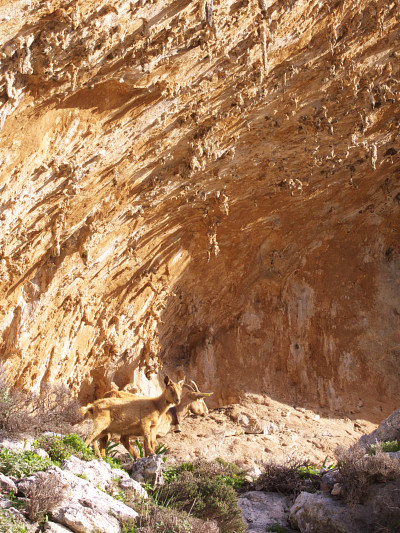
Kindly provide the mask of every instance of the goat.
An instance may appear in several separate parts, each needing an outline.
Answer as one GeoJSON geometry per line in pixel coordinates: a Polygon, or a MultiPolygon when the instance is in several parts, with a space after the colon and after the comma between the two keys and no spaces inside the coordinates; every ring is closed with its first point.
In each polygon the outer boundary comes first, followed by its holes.
{"type": "MultiPolygon", "coordinates": [[[[160,417],[156,430],[156,437],[163,437],[170,431],[172,426],[180,426],[177,417],[181,419],[185,418],[190,411],[197,415],[204,415],[208,414],[208,409],[203,398],[211,396],[213,393],[204,393],[200,392],[195,382],[191,380],[192,386],[185,383],[184,385],[188,390],[183,392],[180,402],[175,408],[171,408],[160,417]]],[[[131,398],[136,396],[125,390],[114,390],[116,389],[107,392],[104,396],[106,398],[131,398]]],[[[134,433],[130,435],[121,436],[121,442],[131,455],[137,459],[138,455],[136,451],[130,444],[129,439],[132,436],[140,436],[134,433]]],[[[110,438],[110,432],[105,431],[98,437],[101,455],[105,456],[106,443],[110,438]]]]}
{"type": "MultiPolygon", "coordinates": [[[[97,455],[101,458],[97,442],[100,435],[107,433],[114,433],[121,436],[121,443],[131,452],[129,448],[129,435],[144,435],[144,448],[146,456],[154,454],[156,442],[156,430],[161,417],[167,412],[170,407],[179,404],[181,396],[184,379],[176,383],[172,382],[167,375],[164,380],[166,387],[162,394],[156,398],[141,397],[124,392],[120,397],[111,397],[100,399],[82,408],[80,412],[83,416],[87,414],[93,419],[94,425],[93,430],[85,441],[86,447],[92,443],[97,455]]],[[[137,458],[137,453],[131,454],[137,458]]]]}

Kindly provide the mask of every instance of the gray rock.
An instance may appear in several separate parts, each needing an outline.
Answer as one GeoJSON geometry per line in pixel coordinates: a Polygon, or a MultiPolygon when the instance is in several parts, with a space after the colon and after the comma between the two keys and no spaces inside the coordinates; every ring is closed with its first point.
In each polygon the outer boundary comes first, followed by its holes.
{"type": "Polygon", "coordinates": [[[278,524],[287,528],[288,524],[289,504],[290,500],[287,496],[276,493],[256,491],[250,491],[240,496],[238,500],[238,504],[242,512],[243,519],[247,525],[247,531],[253,533],[265,533],[266,529],[274,524],[278,524]]]}
{"type": "Polygon", "coordinates": [[[367,495],[362,504],[359,504],[349,507],[339,500],[333,499],[327,494],[321,494],[301,493],[296,500],[290,510],[290,521],[292,525],[303,533],[320,533],[324,532],[335,533],[374,533],[378,530],[395,532],[400,531],[400,480],[383,483],[376,483],[370,486],[367,495]]]}
{"type": "Polygon", "coordinates": [[[44,449],[40,448],[36,448],[32,451],[34,451],[34,453],[40,457],[45,458],[49,458],[49,455],[44,449]]]}
{"type": "Polygon", "coordinates": [[[47,533],[71,533],[72,530],[65,527],[59,524],[52,522],[46,522],[44,526],[44,531],[47,533]]]}
{"type": "Polygon", "coordinates": [[[327,495],[302,492],[297,498],[290,510],[290,522],[293,527],[298,529],[303,533],[320,533],[324,532],[335,533],[365,533],[365,529],[360,527],[354,519],[353,514],[345,505],[338,501],[334,500],[327,495]]]}
{"type": "Polygon", "coordinates": [[[400,409],[399,408],[380,423],[380,425],[374,431],[367,435],[362,436],[359,440],[359,444],[365,448],[378,442],[392,441],[400,439],[400,409]]]}
{"type": "Polygon", "coordinates": [[[125,480],[129,480],[130,478],[128,473],[124,470],[117,468],[112,468],[111,471],[113,480],[114,479],[125,480]]]}
{"type": "Polygon", "coordinates": [[[242,426],[245,433],[248,434],[260,434],[264,432],[264,429],[261,424],[259,420],[253,416],[245,413],[240,413],[237,420],[238,424],[242,426]]]}
{"type": "MultiPolygon", "coordinates": [[[[120,533],[119,521],[136,518],[137,514],[134,510],[100,490],[86,480],[77,477],[74,473],[62,470],[52,465],[43,474],[51,476],[56,474],[64,488],[62,496],[62,502],[55,507],[51,511],[54,520],[78,533],[120,533]]],[[[18,489],[25,494],[29,495],[29,491],[35,483],[35,476],[31,476],[22,480],[18,484],[18,489]]]]}
{"type": "Polygon", "coordinates": [[[396,451],[398,452],[383,452],[385,453],[389,456],[393,458],[400,459],[400,451],[396,451]]]}
{"type": "Polygon", "coordinates": [[[146,491],[140,484],[140,483],[131,478],[125,479],[125,478],[120,480],[119,485],[121,488],[126,489],[132,490],[140,497],[144,499],[148,499],[148,495],[146,491]]]}
{"type": "Polygon", "coordinates": [[[11,451],[23,451],[32,449],[32,445],[34,438],[30,436],[25,436],[27,437],[16,439],[0,438],[0,448],[6,448],[11,451]]]}
{"type": "Polygon", "coordinates": [[[273,422],[269,422],[269,423],[263,426],[263,434],[266,435],[270,435],[279,432],[279,425],[273,422]]]}
{"type": "Polygon", "coordinates": [[[72,455],[69,459],[64,461],[61,465],[62,470],[81,476],[88,481],[92,483],[96,486],[104,490],[109,486],[114,478],[119,480],[124,478],[129,479],[129,475],[121,469],[112,469],[108,463],[98,459],[90,461],[84,461],[72,455]]]}
{"type": "Polygon", "coordinates": [[[0,509],[7,509],[13,506],[13,502],[9,500],[6,498],[0,498],[0,509]]]}
{"type": "Polygon", "coordinates": [[[338,476],[338,471],[337,469],[333,469],[325,472],[321,477],[320,483],[321,489],[324,492],[331,492],[334,486],[337,482],[338,476]]]}
{"type": "Polygon", "coordinates": [[[165,467],[162,456],[158,455],[154,455],[152,456],[139,459],[133,464],[130,477],[140,483],[148,483],[153,485],[153,487],[160,486],[164,484],[163,474],[165,467]]]}
{"type": "Polygon", "coordinates": [[[8,493],[11,492],[15,494],[17,493],[17,487],[13,480],[1,473],[0,474],[0,491],[4,493],[8,493]]]}
{"type": "Polygon", "coordinates": [[[372,485],[369,489],[368,495],[364,503],[365,513],[368,513],[368,519],[374,528],[374,532],[379,529],[375,526],[386,527],[386,531],[400,531],[400,479],[388,482],[384,484],[380,483],[372,485]]]}

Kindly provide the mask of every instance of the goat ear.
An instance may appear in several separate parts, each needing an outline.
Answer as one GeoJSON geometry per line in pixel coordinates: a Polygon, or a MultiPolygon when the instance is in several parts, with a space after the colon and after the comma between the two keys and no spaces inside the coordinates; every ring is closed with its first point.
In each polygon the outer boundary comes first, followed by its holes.
{"type": "Polygon", "coordinates": [[[181,388],[184,384],[186,377],[185,375],[184,378],[178,382],[179,386],[181,386],[181,388]]]}
{"type": "Polygon", "coordinates": [[[164,381],[164,382],[167,386],[170,382],[170,380],[168,376],[165,376],[164,381]]]}

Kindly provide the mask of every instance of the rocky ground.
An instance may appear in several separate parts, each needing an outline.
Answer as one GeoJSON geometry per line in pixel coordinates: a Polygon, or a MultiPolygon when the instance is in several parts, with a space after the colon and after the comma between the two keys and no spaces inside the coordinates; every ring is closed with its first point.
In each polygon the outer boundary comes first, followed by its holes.
{"type": "MultiPolygon", "coordinates": [[[[73,456],[62,462],[59,468],[53,465],[28,477],[0,474],[0,493],[1,525],[12,523],[15,531],[37,531],[39,521],[42,531],[53,533],[120,533],[123,521],[136,519],[138,513],[130,506],[132,502],[148,496],[141,483],[148,487],[163,484],[163,470],[174,461],[191,461],[200,457],[211,460],[218,456],[240,463],[247,470],[247,480],[255,482],[240,492],[238,501],[248,533],[263,533],[279,526],[286,532],[299,531],[303,533],[374,533],[378,531],[397,533],[399,526],[400,452],[365,455],[366,448],[378,440],[400,439],[400,410],[395,411],[373,431],[366,435],[368,425],[361,420],[332,420],[310,410],[287,409],[281,404],[259,397],[252,397],[240,404],[213,411],[202,420],[191,418],[182,421],[183,432],[163,440],[170,447],[165,464],[162,456],[158,455],[129,463],[127,472],[97,460],[86,461],[73,456]],[[284,456],[308,456],[314,463],[321,463],[323,457],[331,459],[334,446],[341,444],[346,448],[357,441],[359,446],[357,469],[350,472],[347,480],[356,485],[362,468],[371,473],[366,486],[357,485],[364,493],[350,505],[343,470],[321,470],[317,484],[313,488],[305,482],[302,492],[268,491],[262,485],[260,474],[265,472],[261,462],[267,460],[284,461],[284,456]],[[43,523],[40,512],[51,509],[50,518],[43,523]],[[121,497],[124,490],[132,491],[130,503],[121,497]],[[299,433],[294,447],[293,433],[299,433]],[[254,434],[261,430],[269,434],[254,434]]],[[[33,450],[32,438],[15,440],[0,439],[0,449],[33,450]]],[[[34,449],[46,462],[48,456],[44,449],[34,449]]],[[[193,525],[184,531],[197,531],[193,525]]],[[[354,463],[348,463],[348,467],[354,468],[354,463]]]]}
{"type": "Polygon", "coordinates": [[[181,422],[182,433],[170,433],[159,440],[169,448],[168,461],[183,461],[201,458],[210,460],[219,457],[243,465],[248,469],[271,459],[278,460],[293,456],[307,460],[320,467],[326,459],[331,465],[334,461],[334,452],[338,445],[351,446],[364,434],[371,432],[376,426],[362,418],[362,412],[354,414],[352,418],[345,416],[331,417],[328,412],[290,406],[280,403],[262,395],[244,395],[241,403],[210,410],[208,416],[202,417],[191,415],[181,422]]]}

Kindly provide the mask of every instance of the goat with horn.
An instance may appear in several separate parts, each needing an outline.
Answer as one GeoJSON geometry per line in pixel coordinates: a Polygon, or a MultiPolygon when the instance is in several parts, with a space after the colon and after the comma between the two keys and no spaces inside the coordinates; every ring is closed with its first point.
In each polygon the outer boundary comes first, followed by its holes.
{"type": "Polygon", "coordinates": [[[162,418],[172,406],[179,404],[181,397],[184,379],[174,384],[167,375],[164,380],[166,387],[161,395],[154,398],[142,397],[123,391],[111,391],[112,395],[106,398],[100,399],[82,408],[80,412],[83,416],[87,414],[93,419],[94,425],[93,430],[85,442],[86,446],[93,442],[93,446],[97,454],[101,458],[100,452],[96,440],[110,433],[120,435],[122,444],[126,447],[131,454],[137,458],[137,454],[129,445],[129,435],[144,436],[144,442],[145,456],[151,455],[155,453],[157,429],[162,418]],[[117,392],[120,396],[113,396],[117,392]]]}
{"type": "MultiPolygon", "coordinates": [[[[180,431],[179,420],[183,419],[191,412],[194,414],[203,416],[208,414],[208,408],[203,399],[210,396],[214,393],[201,392],[195,382],[191,381],[192,385],[185,383],[183,385],[184,389],[181,398],[180,403],[173,407],[170,407],[160,418],[156,430],[156,437],[163,437],[174,427],[176,431],[180,431]]],[[[123,445],[133,457],[138,458],[138,453],[132,446],[129,441],[129,437],[137,437],[143,434],[135,432],[123,435],[117,432],[113,432],[121,436],[120,440],[123,445]]],[[[104,395],[104,399],[109,398],[124,398],[128,400],[139,396],[125,390],[118,390],[114,389],[109,391],[104,395]]],[[[110,431],[104,430],[98,437],[101,454],[104,458],[107,441],[110,440],[110,431]]]]}

